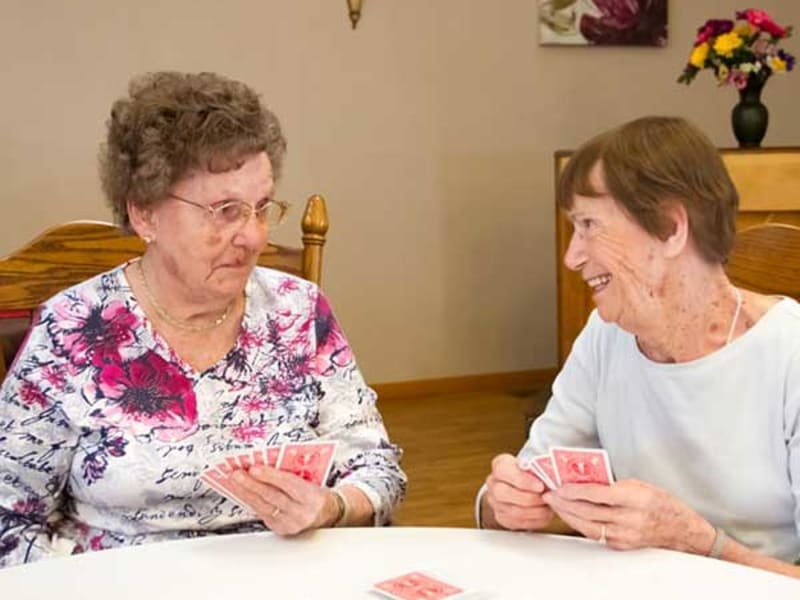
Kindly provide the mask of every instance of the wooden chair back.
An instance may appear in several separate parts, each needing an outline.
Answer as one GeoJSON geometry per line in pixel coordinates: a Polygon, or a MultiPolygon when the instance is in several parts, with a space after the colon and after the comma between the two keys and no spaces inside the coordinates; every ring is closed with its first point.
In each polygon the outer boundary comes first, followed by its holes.
{"type": "Polygon", "coordinates": [[[768,222],[743,229],[737,233],[736,243],[726,266],[726,273],[736,285],[765,294],[790,296],[800,301],[800,227],[782,223],[768,222]]]}
{"type": "MultiPolygon", "coordinates": [[[[143,253],[145,244],[136,236],[126,234],[113,224],[100,222],[76,221],[51,228],[20,249],[0,259],[0,369],[0,382],[5,376],[6,368],[13,358],[28,329],[32,312],[43,302],[60,291],[119,265],[143,253]]],[[[307,200],[301,223],[302,237],[302,249],[269,243],[258,259],[259,265],[284,271],[304,278],[317,284],[321,284],[322,254],[328,228],[328,217],[324,198],[316,194],[307,200]]]]}

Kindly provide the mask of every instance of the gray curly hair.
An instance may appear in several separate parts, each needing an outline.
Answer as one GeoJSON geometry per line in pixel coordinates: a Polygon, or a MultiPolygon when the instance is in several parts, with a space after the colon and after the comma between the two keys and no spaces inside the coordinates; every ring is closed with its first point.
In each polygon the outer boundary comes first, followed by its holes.
{"type": "Polygon", "coordinates": [[[275,180],[279,177],[287,145],[277,117],[261,103],[258,95],[247,85],[213,73],[154,72],[133,78],[129,85],[128,96],[114,102],[107,125],[107,137],[101,147],[99,159],[100,176],[104,193],[118,224],[130,231],[127,202],[143,208],[152,206],[165,198],[172,186],[196,169],[221,172],[240,167],[247,156],[265,151],[271,163],[275,180]]]}

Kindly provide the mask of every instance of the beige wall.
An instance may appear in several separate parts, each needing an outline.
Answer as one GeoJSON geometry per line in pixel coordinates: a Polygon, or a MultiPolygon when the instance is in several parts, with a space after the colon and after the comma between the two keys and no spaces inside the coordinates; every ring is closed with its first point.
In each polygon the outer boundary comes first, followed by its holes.
{"type": "MultiPolygon", "coordinates": [[[[332,225],[325,266],[325,286],[370,381],[380,382],[539,368],[555,365],[555,276],[552,154],[616,123],[648,113],[680,114],[699,122],[720,146],[733,146],[728,116],[736,95],[732,89],[717,89],[706,72],[688,89],[675,83],[692,43],[694,31],[705,18],[731,16],[741,1],[672,0],[668,48],[556,48],[537,45],[536,0],[365,0],[363,19],[357,31],[350,31],[344,0],[181,0],[128,2],[4,0],[0,28],[2,95],[0,161],[4,217],[0,225],[0,253],[7,252],[49,224],[77,218],[108,218],[96,180],[95,153],[110,102],[123,92],[130,74],[152,69],[215,70],[252,83],[283,120],[291,144],[281,195],[298,203],[310,192],[322,192],[329,200],[332,225]]],[[[800,76],[793,74],[769,82],[764,96],[772,117],[765,145],[799,144],[800,124],[796,109],[800,76]]],[[[790,0],[759,2],[782,22],[800,25],[800,4],[790,0]]],[[[293,238],[286,229],[275,236],[284,242],[293,238]]]]}

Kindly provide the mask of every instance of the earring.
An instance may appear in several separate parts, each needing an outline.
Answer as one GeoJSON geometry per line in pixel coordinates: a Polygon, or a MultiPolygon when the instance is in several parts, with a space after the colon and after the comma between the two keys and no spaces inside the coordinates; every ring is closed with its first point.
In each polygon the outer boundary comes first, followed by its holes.
{"type": "Polygon", "coordinates": [[[152,237],[148,235],[146,235],[142,237],[142,238],[145,243],[149,245],[150,244],[154,241],[152,237]]]}

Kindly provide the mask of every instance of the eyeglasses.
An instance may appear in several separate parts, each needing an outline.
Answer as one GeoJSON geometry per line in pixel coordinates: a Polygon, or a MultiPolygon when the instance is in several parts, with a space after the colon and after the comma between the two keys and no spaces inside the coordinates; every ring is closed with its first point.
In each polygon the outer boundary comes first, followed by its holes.
{"type": "Polygon", "coordinates": [[[254,206],[242,200],[231,199],[212,205],[205,205],[187,199],[169,192],[168,196],[184,203],[201,209],[207,213],[211,222],[215,227],[224,228],[240,227],[249,221],[251,214],[255,214],[258,223],[267,224],[273,227],[279,225],[283,220],[290,205],[284,202],[268,198],[260,201],[254,206]]]}

